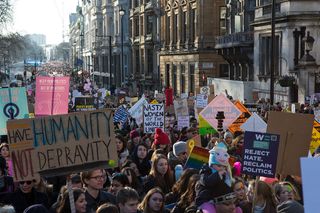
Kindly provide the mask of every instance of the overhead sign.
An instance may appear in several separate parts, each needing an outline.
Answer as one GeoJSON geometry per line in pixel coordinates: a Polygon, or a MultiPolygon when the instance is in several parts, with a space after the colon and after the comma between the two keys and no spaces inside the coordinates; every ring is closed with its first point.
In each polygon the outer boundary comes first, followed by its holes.
{"type": "Polygon", "coordinates": [[[255,132],[251,132],[245,131],[244,142],[243,154],[242,173],[244,174],[258,176],[271,177],[271,178],[275,177],[276,172],[276,168],[278,149],[280,138],[280,136],[275,134],[271,134],[255,132]]]}
{"type": "Polygon", "coordinates": [[[245,123],[240,126],[240,128],[244,131],[250,131],[255,132],[266,133],[267,125],[266,123],[258,114],[254,113],[253,114],[249,119],[247,119],[245,123]]]}
{"type": "Polygon", "coordinates": [[[229,127],[230,132],[234,133],[233,134],[238,131],[242,131],[241,127],[240,126],[246,122],[251,115],[251,113],[238,99],[234,104],[242,113],[229,127]]]}
{"type": "Polygon", "coordinates": [[[15,181],[32,180],[38,174],[47,176],[56,175],[63,175],[94,168],[113,167],[117,166],[117,157],[114,136],[113,118],[111,109],[73,113],[65,115],[61,115],[49,116],[32,119],[11,120],[7,122],[8,134],[8,140],[10,148],[10,154],[12,161],[15,181]]]}
{"type": "Polygon", "coordinates": [[[147,105],[148,103],[145,98],[144,95],[140,100],[131,107],[128,111],[132,118],[134,118],[136,122],[136,124],[140,126],[143,122],[143,109],[144,105],[147,105]]]}
{"type": "Polygon", "coordinates": [[[69,85],[69,77],[56,77],[38,76],[36,79],[36,91],[35,108],[35,112],[36,116],[39,115],[47,115],[68,114],[68,107],[69,85]]]}
{"type": "Polygon", "coordinates": [[[224,113],[225,118],[223,121],[223,127],[225,130],[241,115],[241,111],[226,97],[222,94],[221,94],[217,96],[209,103],[209,105],[200,112],[200,115],[212,126],[216,129],[217,129],[217,121],[216,116],[219,111],[223,111],[224,113]]]}
{"type": "Polygon", "coordinates": [[[27,101],[26,91],[25,87],[16,87],[12,88],[0,88],[0,135],[6,135],[7,133],[6,122],[10,119],[19,119],[28,118],[29,116],[28,106],[27,101]]]}
{"type": "Polygon", "coordinates": [[[164,130],[164,105],[162,104],[146,104],[144,110],[144,133],[153,133],[155,132],[155,128],[162,128],[160,129],[164,130]]]}

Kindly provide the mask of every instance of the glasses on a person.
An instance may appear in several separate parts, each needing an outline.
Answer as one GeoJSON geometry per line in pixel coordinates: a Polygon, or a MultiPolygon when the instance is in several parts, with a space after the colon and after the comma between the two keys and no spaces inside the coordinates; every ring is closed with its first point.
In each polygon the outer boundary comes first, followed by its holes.
{"type": "Polygon", "coordinates": [[[29,185],[33,182],[31,181],[20,181],[19,184],[24,185],[26,183],[28,185],[29,185]]]}
{"type": "Polygon", "coordinates": [[[99,180],[104,180],[106,177],[106,175],[99,175],[101,176],[96,176],[90,177],[90,179],[94,179],[98,181],[99,180]]]}

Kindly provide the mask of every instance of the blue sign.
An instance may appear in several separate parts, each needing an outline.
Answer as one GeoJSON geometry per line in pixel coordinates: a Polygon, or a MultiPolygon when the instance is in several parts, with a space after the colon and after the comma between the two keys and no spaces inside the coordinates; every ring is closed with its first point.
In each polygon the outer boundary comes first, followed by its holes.
{"type": "Polygon", "coordinates": [[[275,134],[261,133],[257,132],[253,132],[245,131],[244,141],[243,156],[242,173],[248,175],[270,177],[272,178],[275,177],[277,159],[280,136],[275,134]]]}
{"type": "Polygon", "coordinates": [[[6,124],[7,120],[12,119],[19,119],[28,118],[29,116],[28,106],[27,104],[26,89],[23,87],[14,87],[12,88],[1,88],[0,91],[0,110],[1,108],[0,115],[0,135],[6,135],[7,133],[6,124]]]}

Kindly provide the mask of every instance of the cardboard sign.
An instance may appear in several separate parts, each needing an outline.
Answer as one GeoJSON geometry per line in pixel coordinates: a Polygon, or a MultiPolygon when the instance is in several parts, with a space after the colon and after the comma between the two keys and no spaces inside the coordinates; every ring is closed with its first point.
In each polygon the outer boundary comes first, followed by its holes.
{"type": "Polygon", "coordinates": [[[313,154],[316,149],[320,146],[320,133],[314,128],[313,127],[312,134],[312,138],[309,149],[310,153],[313,154]]]}
{"type": "Polygon", "coordinates": [[[68,174],[94,168],[113,167],[117,166],[117,155],[115,142],[112,111],[108,109],[94,111],[80,112],[64,115],[50,116],[32,119],[13,120],[7,121],[8,134],[8,138],[10,149],[10,155],[13,163],[14,177],[14,181],[31,180],[38,174],[47,176],[68,174]]]}
{"type": "Polygon", "coordinates": [[[174,100],[174,108],[176,117],[183,116],[189,116],[188,107],[188,103],[187,99],[177,99],[179,100],[174,100]]]}
{"type": "Polygon", "coordinates": [[[254,113],[253,114],[244,124],[243,124],[239,127],[244,131],[250,131],[255,132],[266,133],[267,125],[265,122],[258,114],[254,113]]]}
{"type": "Polygon", "coordinates": [[[19,119],[28,118],[29,116],[28,106],[27,102],[26,89],[23,87],[16,87],[12,88],[0,88],[0,135],[6,135],[7,133],[6,122],[10,119],[19,119]]]}
{"type": "Polygon", "coordinates": [[[217,96],[209,103],[209,105],[200,112],[200,115],[212,126],[216,129],[217,129],[217,121],[216,116],[219,110],[224,112],[225,119],[223,121],[223,127],[225,130],[241,115],[241,111],[236,107],[234,105],[231,101],[222,94],[221,94],[217,96]]]}
{"type": "Polygon", "coordinates": [[[300,157],[308,156],[309,148],[311,139],[314,116],[310,114],[297,114],[281,112],[271,111],[268,117],[268,123],[267,132],[273,134],[280,134],[280,142],[277,160],[277,173],[285,175],[287,174],[300,176],[300,157]]]}
{"type": "Polygon", "coordinates": [[[277,158],[280,136],[275,134],[271,134],[255,132],[251,132],[245,131],[244,141],[243,156],[242,173],[248,175],[269,177],[274,178],[276,169],[277,158]]]}
{"type": "Polygon", "coordinates": [[[251,112],[247,109],[246,108],[238,99],[234,104],[242,113],[236,120],[236,121],[232,123],[229,127],[230,132],[234,134],[234,133],[238,131],[242,131],[241,127],[240,126],[246,122],[251,115],[251,112]]]}
{"type": "Polygon", "coordinates": [[[205,108],[208,104],[208,96],[203,94],[197,94],[196,99],[196,107],[199,108],[205,108]]]}
{"type": "Polygon", "coordinates": [[[138,102],[131,107],[128,111],[132,118],[134,118],[136,122],[136,124],[140,126],[143,122],[143,110],[144,105],[147,105],[148,103],[145,98],[144,95],[138,102]]]}
{"type": "Polygon", "coordinates": [[[83,96],[81,97],[75,97],[75,110],[78,111],[87,111],[94,110],[96,109],[94,105],[95,98],[93,97],[87,96],[83,96]]]}
{"type": "Polygon", "coordinates": [[[178,125],[178,129],[180,130],[185,127],[189,127],[190,125],[190,120],[189,116],[179,116],[177,120],[178,125]]]}
{"type": "Polygon", "coordinates": [[[300,159],[301,163],[301,170],[302,184],[304,207],[304,212],[308,213],[311,212],[315,212],[317,211],[315,210],[319,208],[319,197],[316,195],[319,193],[320,185],[319,178],[320,180],[320,158],[305,158],[305,157],[300,159]]]}
{"type": "Polygon", "coordinates": [[[38,76],[36,79],[36,89],[35,108],[35,112],[36,116],[41,115],[47,115],[68,114],[68,107],[69,85],[69,77],[56,77],[38,76]]]}
{"type": "Polygon", "coordinates": [[[199,134],[202,135],[213,134],[217,133],[216,129],[214,129],[205,119],[204,120],[200,114],[199,116],[199,134]]]}
{"type": "Polygon", "coordinates": [[[155,128],[162,128],[160,129],[164,130],[164,105],[162,104],[146,104],[144,110],[144,133],[153,133],[155,132],[155,128]]]}
{"type": "Polygon", "coordinates": [[[194,146],[192,149],[184,167],[185,169],[188,168],[192,168],[200,170],[203,165],[203,164],[208,163],[209,157],[209,150],[206,149],[198,146],[194,146]]]}

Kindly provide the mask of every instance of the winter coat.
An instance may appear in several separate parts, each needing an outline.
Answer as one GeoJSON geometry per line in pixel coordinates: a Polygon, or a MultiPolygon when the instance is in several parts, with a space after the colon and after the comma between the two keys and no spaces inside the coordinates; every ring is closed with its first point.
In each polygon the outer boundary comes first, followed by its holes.
{"type": "Polygon", "coordinates": [[[102,190],[100,190],[97,198],[93,198],[88,192],[88,191],[85,192],[85,196],[87,203],[86,208],[86,212],[89,213],[94,213],[100,205],[104,204],[105,203],[111,203],[115,205],[116,205],[116,201],[115,196],[114,196],[111,194],[102,190]]]}

